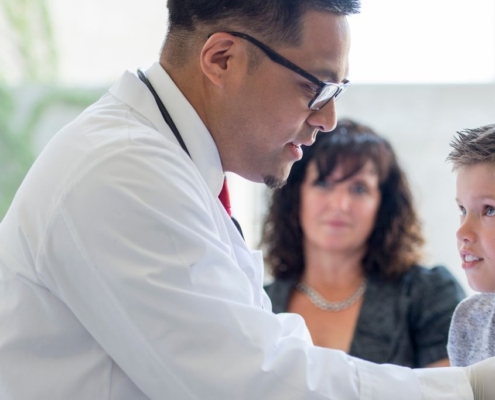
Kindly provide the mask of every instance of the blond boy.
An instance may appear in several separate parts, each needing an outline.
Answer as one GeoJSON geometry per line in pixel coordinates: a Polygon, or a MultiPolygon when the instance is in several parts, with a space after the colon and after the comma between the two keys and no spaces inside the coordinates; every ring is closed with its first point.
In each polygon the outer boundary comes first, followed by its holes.
{"type": "Polygon", "coordinates": [[[453,316],[449,334],[448,351],[450,360],[453,366],[467,366],[495,355],[495,124],[460,132],[451,144],[453,148],[447,160],[453,163],[453,168],[457,175],[457,190],[456,199],[460,212],[460,226],[457,232],[457,244],[462,263],[470,287],[479,293],[466,299],[459,304],[453,316]]]}

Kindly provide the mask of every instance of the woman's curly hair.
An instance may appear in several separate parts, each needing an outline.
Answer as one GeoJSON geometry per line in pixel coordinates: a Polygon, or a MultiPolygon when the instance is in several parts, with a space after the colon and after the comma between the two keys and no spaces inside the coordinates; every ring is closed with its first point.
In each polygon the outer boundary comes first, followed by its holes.
{"type": "Polygon", "coordinates": [[[305,148],[302,160],[294,164],[285,186],[274,191],[263,228],[262,246],[265,250],[267,263],[275,278],[284,279],[299,279],[304,269],[303,234],[300,223],[300,190],[309,162],[315,162],[319,174],[318,181],[322,181],[331,174],[337,165],[345,169],[344,177],[340,181],[346,180],[357,173],[369,159],[377,169],[381,199],[374,228],[367,241],[367,250],[363,259],[363,267],[366,273],[376,273],[389,280],[397,279],[415,264],[419,262],[424,241],[421,231],[421,226],[414,207],[411,192],[406,178],[397,161],[396,156],[389,142],[365,125],[347,119],[340,121],[335,130],[329,133],[319,133],[313,146],[305,148]]]}

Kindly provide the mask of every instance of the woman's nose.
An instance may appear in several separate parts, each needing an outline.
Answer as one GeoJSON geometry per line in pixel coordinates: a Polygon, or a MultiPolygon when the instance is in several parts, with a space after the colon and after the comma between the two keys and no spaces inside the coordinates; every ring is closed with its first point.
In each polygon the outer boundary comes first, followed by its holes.
{"type": "Polygon", "coordinates": [[[344,211],[348,211],[350,204],[350,199],[349,195],[345,189],[338,185],[334,189],[329,195],[329,201],[332,207],[344,211]]]}

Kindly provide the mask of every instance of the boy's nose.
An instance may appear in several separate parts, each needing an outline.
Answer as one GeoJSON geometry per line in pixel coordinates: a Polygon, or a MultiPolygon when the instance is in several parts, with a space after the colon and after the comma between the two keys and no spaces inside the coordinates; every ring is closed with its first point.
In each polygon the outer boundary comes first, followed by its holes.
{"type": "Polygon", "coordinates": [[[460,242],[465,242],[471,243],[475,241],[476,237],[474,226],[474,222],[471,218],[465,217],[461,224],[456,233],[457,240],[460,242]]]}

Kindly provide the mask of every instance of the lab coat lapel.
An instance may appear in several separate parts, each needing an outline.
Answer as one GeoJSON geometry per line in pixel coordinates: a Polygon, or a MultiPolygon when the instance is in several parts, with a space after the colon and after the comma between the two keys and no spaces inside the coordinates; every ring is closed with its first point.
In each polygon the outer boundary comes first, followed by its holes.
{"type": "Polygon", "coordinates": [[[259,250],[251,251],[247,246],[244,240],[226,212],[223,212],[224,216],[225,224],[227,228],[238,264],[247,277],[251,285],[253,293],[253,305],[262,308],[266,308],[266,301],[263,297],[263,280],[264,270],[262,252],[259,250]]]}
{"type": "MultiPolygon", "coordinates": [[[[175,142],[175,138],[163,118],[150,91],[135,75],[129,72],[125,72],[123,76],[111,87],[110,93],[133,109],[139,113],[153,125],[160,132],[175,142]]],[[[250,251],[245,242],[218,199],[217,199],[219,207],[232,244],[235,255],[239,266],[246,275],[251,285],[253,293],[253,304],[258,307],[266,307],[266,302],[263,289],[263,274],[264,272],[261,251],[250,251]]],[[[216,165],[206,178],[208,185],[212,191],[213,196],[217,196],[220,191],[223,180],[217,178],[219,176],[223,177],[223,173],[216,165]]],[[[195,163],[198,161],[193,153],[195,163]]],[[[218,158],[218,152],[214,155],[218,158]]],[[[204,173],[204,169],[198,169],[204,173]]],[[[211,165],[211,160],[207,163],[211,165]]]]}
{"type": "Polygon", "coordinates": [[[168,137],[175,139],[168,126],[160,113],[153,96],[144,83],[139,80],[136,76],[128,71],[126,71],[122,76],[109,90],[112,95],[129,106],[140,114],[152,124],[156,130],[168,137]]]}

